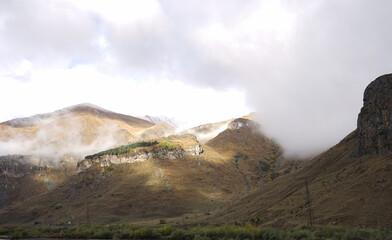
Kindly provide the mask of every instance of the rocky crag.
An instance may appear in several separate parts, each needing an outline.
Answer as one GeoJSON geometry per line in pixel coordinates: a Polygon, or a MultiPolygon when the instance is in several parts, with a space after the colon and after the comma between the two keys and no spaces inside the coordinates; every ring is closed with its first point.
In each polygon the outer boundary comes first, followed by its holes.
{"type": "Polygon", "coordinates": [[[187,135],[179,136],[173,135],[167,138],[165,138],[161,141],[170,141],[174,146],[172,150],[166,146],[159,146],[151,148],[141,148],[128,154],[116,155],[105,155],[97,158],[89,159],[85,159],[78,163],[77,168],[79,172],[87,169],[93,165],[97,164],[101,167],[105,167],[119,164],[141,162],[152,159],[184,159],[185,155],[198,156],[203,154],[203,148],[197,140],[195,136],[189,134],[185,134],[187,135]]]}
{"type": "Polygon", "coordinates": [[[357,125],[358,135],[356,149],[356,154],[360,156],[365,154],[378,155],[382,155],[392,153],[392,74],[387,74],[382,76],[381,76],[369,84],[364,93],[363,106],[358,116],[358,120],[357,125]]]}
{"type": "Polygon", "coordinates": [[[238,129],[251,129],[258,130],[260,127],[260,125],[256,122],[252,120],[242,118],[238,118],[230,122],[228,126],[229,129],[237,130],[238,129]]]}

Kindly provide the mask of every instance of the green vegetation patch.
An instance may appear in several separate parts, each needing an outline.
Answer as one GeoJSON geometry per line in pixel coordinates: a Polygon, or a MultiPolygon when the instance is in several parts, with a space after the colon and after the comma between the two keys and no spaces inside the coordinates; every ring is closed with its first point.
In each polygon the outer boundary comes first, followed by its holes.
{"type": "Polygon", "coordinates": [[[260,161],[259,162],[261,170],[264,170],[262,171],[266,172],[270,170],[270,166],[267,162],[263,161],[258,160],[260,161]]]}
{"type": "Polygon", "coordinates": [[[163,141],[159,143],[158,146],[159,147],[165,148],[169,150],[175,150],[176,148],[176,146],[172,143],[168,141],[163,141]]]}
{"type": "Polygon", "coordinates": [[[134,149],[140,147],[145,147],[152,146],[158,144],[158,142],[156,141],[150,142],[146,142],[142,141],[144,142],[138,142],[126,145],[123,145],[119,147],[107,150],[91,155],[86,156],[85,159],[92,159],[106,155],[118,155],[130,153],[131,149],[134,149]]]}
{"type": "Polygon", "coordinates": [[[59,209],[62,208],[62,204],[61,203],[57,203],[55,206],[55,209],[59,209]]]}
{"type": "Polygon", "coordinates": [[[244,154],[240,153],[242,152],[237,152],[233,157],[236,159],[241,159],[241,158],[245,160],[248,159],[248,155],[244,154]]]}

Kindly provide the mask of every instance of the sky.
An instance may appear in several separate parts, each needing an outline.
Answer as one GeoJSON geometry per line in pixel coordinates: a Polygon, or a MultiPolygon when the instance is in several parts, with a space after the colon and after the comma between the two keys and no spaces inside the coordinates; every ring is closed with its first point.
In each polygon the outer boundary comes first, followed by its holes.
{"type": "Polygon", "coordinates": [[[363,92],[366,86],[378,76],[391,72],[392,58],[391,1],[342,0],[248,0],[185,1],[175,0],[68,0],[43,1],[39,0],[0,0],[0,121],[52,111],[73,105],[88,102],[110,110],[134,116],[153,115],[164,115],[194,124],[218,121],[247,114],[252,111],[257,112],[263,131],[280,143],[290,154],[308,154],[322,151],[332,146],[356,128],[356,119],[362,105],[363,92]]]}

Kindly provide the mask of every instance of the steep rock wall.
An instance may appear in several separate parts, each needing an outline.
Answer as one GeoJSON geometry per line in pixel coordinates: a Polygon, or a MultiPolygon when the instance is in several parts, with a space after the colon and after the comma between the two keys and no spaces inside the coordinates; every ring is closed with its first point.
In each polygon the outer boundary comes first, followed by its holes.
{"type": "Polygon", "coordinates": [[[364,93],[364,104],[358,116],[357,126],[358,132],[358,136],[356,150],[357,155],[363,155],[367,154],[376,155],[382,155],[392,153],[392,74],[388,74],[379,77],[368,85],[364,93]]]}

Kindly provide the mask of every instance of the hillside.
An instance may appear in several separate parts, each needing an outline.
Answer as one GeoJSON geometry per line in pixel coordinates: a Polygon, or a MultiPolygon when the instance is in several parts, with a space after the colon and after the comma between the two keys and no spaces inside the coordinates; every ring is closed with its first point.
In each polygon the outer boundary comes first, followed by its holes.
{"type": "Polygon", "coordinates": [[[342,224],[352,226],[381,227],[392,228],[392,206],[391,202],[392,196],[391,180],[392,172],[392,156],[376,157],[371,156],[355,157],[354,153],[357,133],[353,132],[340,143],[326,152],[313,159],[308,165],[287,175],[283,176],[268,184],[262,186],[256,191],[235,204],[221,210],[215,220],[222,221],[242,221],[249,221],[258,219],[261,223],[281,227],[294,226],[300,224],[307,224],[308,218],[305,189],[305,179],[307,179],[311,196],[311,202],[314,224],[342,224]]]}
{"type": "Polygon", "coordinates": [[[150,122],[130,116],[112,112],[90,104],[80,104],[50,113],[37,115],[30,117],[11,120],[0,124],[0,155],[6,155],[0,157],[0,208],[6,207],[46,192],[54,188],[76,172],[76,164],[87,155],[105,149],[118,146],[130,142],[157,138],[169,135],[174,132],[174,128],[165,123],[155,125],[150,122]]]}
{"type": "Polygon", "coordinates": [[[59,184],[75,173],[75,165],[65,163],[55,168],[49,166],[30,156],[14,155],[10,155],[8,156],[0,156],[0,209],[14,204],[18,202],[22,202],[32,197],[51,190],[55,188],[59,184]]]}
{"type": "Polygon", "coordinates": [[[303,168],[290,173],[262,186],[253,193],[237,202],[220,210],[211,221],[256,221],[262,224],[283,227],[293,226],[309,223],[309,217],[305,182],[307,181],[310,193],[312,215],[314,224],[336,224],[360,227],[385,228],[392,229],[392,156],[390,152],[392,140],[390,137],[391,127],[390,117],[392,113],[390,97],[392,93],[392,75],[384,75],[372,82],[365,91],[364,98],[364,105],[359,115],[358,128],[345,138],[338,144],[315,158],[303,168]]]}
{"type": "MultiPolygon", "coordinates": [[[[174,132],[174,128],[164,122],[133,133],[133,143],[119,144],[108,150],[101,149],[93,154],[85,152],[84,159],[78,162],[76,167],[70,167],[67,174],[63,174],[62,170],[51,168],[37,157],[38,164],[32,165],[32,171],[26,171],[24,175],[5,179],[4,182],[10,186],[20,184],[17,192],[15,188],[0,191],[9,200],[4,201],[2,213],[5,221],[0,223],[16,224],[22,222],[28,225],[37,222],[45,224],[68,222],[82,223],[86,221],[86,201],[93,214],[88,215],[91,221],[103,223],[131,221],[149,218],[174,217],[190,214],[202,216],[215,210],[219,207],[239,199],[252,191],[258,186],[270,181],[278,175],[275,164],[281,153],[280,146],[260,133],[259,124],[247,117],[212,124],[208,124],[197,127],[192,131],[206,135],[218,134],[205,145],[201,144],[196,136],[189,134],[167,136],[174,132]],[[23,186],[33,190],[27,194],[23,186]],[[51,182],[50,189],[47,182],[51,182]],[[62,206],[56,208],[57,203],[62,206]],[[23,185],[18,183],[29,182],[23,185]]],[[[103,110],[77,107],[72,109],[73,113],[81,111],[90,118],[96,117],[99,121],[103,110]]],[[[24,171],[24,164],[16,166],[16,170],[24,171]]],[[[28,160],[31,164],[32,157],[25,156],[28,160]]],[[[62,167],[68,161],[62,161],[62,167]]],[[[12,164],[6,167],[13,168],[12,164]]]]}
{"type": "MultiPolygon", "coordinates": [[[[85,223],[87,216],[86,203],[88,203],[90,221],[105,223],[129,221],[139,219],[178,216],[186,213],[205,214],[226,202],[233,197],[246,191],[246,183],[235,167],[227,163],[222,157],[207,146],[201,146],[193,135],[183,135],[159,139],[157,143],[144,147],[137,147],[125,154],[96,156],[82,161],[78,166],[79,173],[74,175],[67,180],[50,191],[0,211],[0,224],[31,224],[36,221],[45,224],[57,224],[65,222],[85,223]]],[[[111,151],[115,154],[119,151],[111,151]]]]}
{"type": "Polygon", "coordinates": [[[229,122],[227,129],[218,134],[216,137],[208,141],[206,145],[211,147],[229,162],[234,164],[243,177],[247,180],[250,190],[266,182],[270,182],[280,174],[275,169],[275,162],[280,158],[282,151],[279,145],[272,140],[268,138],[261,133],[259,125],[255,121],[244,118],[240,118],[229,122]]]}

